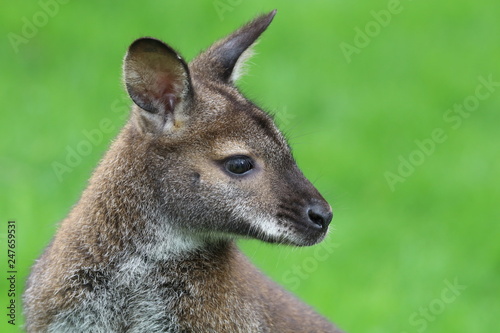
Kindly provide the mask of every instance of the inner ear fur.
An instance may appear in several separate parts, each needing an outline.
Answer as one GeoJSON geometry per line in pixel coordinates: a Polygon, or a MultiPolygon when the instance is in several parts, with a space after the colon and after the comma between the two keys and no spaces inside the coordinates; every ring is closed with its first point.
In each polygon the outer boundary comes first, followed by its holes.
{"type": "Polygon", "coordinates": [[[153,121],[174,124],[177,117],[181,117],[183,107],[192,93],[191,80],[187,64],[175,50],[161,41],[153,38],[140,38],[132,43],[125,57],[123,70],[125,84],[129,95],[136,105],[149,114],[145,116],[145,121],[153,121]]]}

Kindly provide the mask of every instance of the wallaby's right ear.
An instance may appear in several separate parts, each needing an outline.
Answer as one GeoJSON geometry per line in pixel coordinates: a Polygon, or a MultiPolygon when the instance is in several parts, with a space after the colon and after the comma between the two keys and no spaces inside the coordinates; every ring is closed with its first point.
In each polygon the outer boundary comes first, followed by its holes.
{"type": "Polygon", "coordinates": [[[141,108],[138,121],[141,129],[147,132],[164,132],[181,126],[186,117],[186,111],[192,92],[190,76],[187,64],[171,47],[156,39],[150,38],[142,38],[133,42],[129,48],[124,61],[124,78],[127,90],[134,103],[141,108]]]}

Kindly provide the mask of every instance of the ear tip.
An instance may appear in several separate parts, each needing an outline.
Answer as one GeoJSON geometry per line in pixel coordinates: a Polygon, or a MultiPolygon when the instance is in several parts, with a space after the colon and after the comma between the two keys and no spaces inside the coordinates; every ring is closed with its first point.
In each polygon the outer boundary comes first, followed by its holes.
{"type": "Polygon", "coordinates": [[[143,56],[140,54],[150,53],[154,53],[166,55],[174,57],[183,63],[184,67],[188,67],[181,55],[173,48],[167,44],[160,40],[152,37],[141,37],[132,42],[127,51],[125,58],[125,63],[127,60],[143,56]]]}
{"type": "Polygon", "coordinates": [[[266,27],[271,23],[275,16],[277,12],[277,9],[275,9],[270,12],[261,16],[261,20],[262,18],[264,22],[265,20],[265,25],[266,27]]]}
{"type": "Polygon", "coordinates": [[[241,29],[246,29],[250,28],[253,32],[255,35],[255,39],[263,32],[266,30],[273,20],[275,15],[276,15],[277,11],[275,8],[274,10],[265,14],[258,16],[252,21],[247,24],[247,26],[245,26],[241,29]]]}
{"type": "Polygon", "coordinates": [[[158,39],[150,37],[141,37],[132,42],[130,46],[129,47],[129,52],[140,51],[153,52],[163,48],[168,47],[165,43],[158,39]]]}

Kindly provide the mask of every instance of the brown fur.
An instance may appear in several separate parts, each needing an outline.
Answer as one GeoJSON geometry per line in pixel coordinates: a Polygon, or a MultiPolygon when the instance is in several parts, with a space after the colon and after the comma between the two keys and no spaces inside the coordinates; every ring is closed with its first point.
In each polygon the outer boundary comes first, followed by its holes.
{"type": "Polygon", "coordinates": [[[169,46],[151,38],[139,39],[131,45],[124,62],[124,76],[128,92],[135,103],[129,120],[93,174],[80,200],[62,224],[52,242],[34,266],[25,292],[26,329],[32,332],[338,332],[330,323],[257,271],[237,248],[233,239],[237,237],[250,237],[269,242],[303,246],[312,245],[324,239],[332,215],[329,205],[296,166],[287,143],[269,116],[241,95],[233,83],[240,57],[266,28],[274,16],[273,12],[258,18],[214,45],[188,65],[169,46]],[[228,166],[228,161],[241,161],[241,155],[252,162],[251,171],[235,175],[228,166]]]}

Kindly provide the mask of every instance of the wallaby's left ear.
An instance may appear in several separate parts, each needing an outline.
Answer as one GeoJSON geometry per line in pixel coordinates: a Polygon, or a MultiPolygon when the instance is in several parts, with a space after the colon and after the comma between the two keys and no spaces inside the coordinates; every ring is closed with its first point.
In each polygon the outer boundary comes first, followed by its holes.
{"type": "Polygon", "coordinates": [[[124,78],[127,90],[134,103],[142,109],[139,113],[140,121],[139,126],[146,131],[163,131],[176,127],[181,122],[192,92],[191,82],[187,64],[171,47],[156,39],[150,38],[140,38],[131,44],[124,60],[124,78]]]}
{"type": "Polygon", "coordinates": [[[276,13],[276,9],[271,12],[258,17],[225,38],[217,42],[204,52],[199,55],[190,65],[193,71],[211,79],[231,83],[239,77],[243,63],[251,46],[270,24],[276,13]]]}

